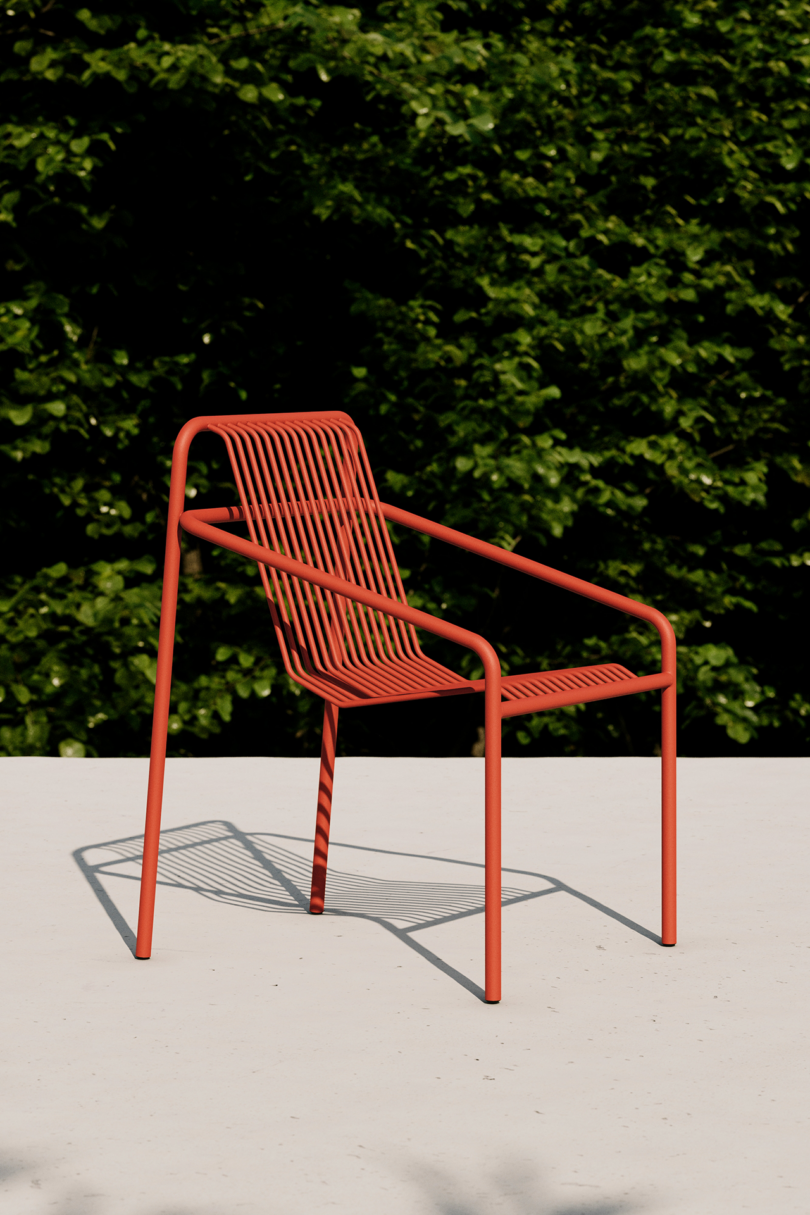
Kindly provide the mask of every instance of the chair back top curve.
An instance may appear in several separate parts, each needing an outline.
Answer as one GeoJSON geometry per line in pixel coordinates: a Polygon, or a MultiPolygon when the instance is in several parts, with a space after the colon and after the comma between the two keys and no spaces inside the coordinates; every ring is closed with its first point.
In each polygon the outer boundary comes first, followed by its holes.
{"type": "MultiPolygon", "coordinates": [[[[250,539],[255,543],[403,604],[407,601],[360,431],[346,413],[334,411],[216,421],[207,428],[225,441],[250,539]]],[[[338,704],[350,693],[365,698],[387,697],[400,690],[395,671],[426,662],[412,626],[265,565],[258,564],[286,671],[292,678],[338,704]]]]}

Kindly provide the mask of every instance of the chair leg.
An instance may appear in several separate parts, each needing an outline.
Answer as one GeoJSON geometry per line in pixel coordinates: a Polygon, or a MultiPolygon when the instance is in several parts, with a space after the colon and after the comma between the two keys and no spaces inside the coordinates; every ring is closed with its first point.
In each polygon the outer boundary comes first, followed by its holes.
{"type": "Polygon", "coordinates": [[[325,701],[321,754],[311,890],[310,914],[321,914],[324,908],[333,786],[338,717],[338,707],[325,701]]]}
{"type": "Polygon", "coordinates": [[[677,702],[675,685],[671,685],[662,692],[662,740],[661,744],[662,764],[662,922],[661,943],[668,946],[676,944],[676,916],[677,912],[676,895],[676,760],[677,750],[676,717],[677,702]]]}
{"type": "Polygon", "coordinates": [[[500,686],[492,694],[489,685],[486,690],[485,711],[485,999],[487,1003],[499,1003],[501,998],[501,915],[502,893],[501,828],[501,717],[500,686]]]}
{"type": "Polygon", "coordinates": [[[148,787],[137,938],[135,958],[148,959],[151,953],[158,861],[170,698],[179,568],[179,542],[177,560],[171,562],[168,543],[160,628],[148,787]]]}

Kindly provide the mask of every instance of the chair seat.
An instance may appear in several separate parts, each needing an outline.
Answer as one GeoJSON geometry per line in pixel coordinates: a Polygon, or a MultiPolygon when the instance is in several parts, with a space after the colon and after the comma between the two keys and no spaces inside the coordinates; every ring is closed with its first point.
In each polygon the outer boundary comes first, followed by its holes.
{"type": "MultiPolygon", "coordinates": [[[[543,695],[548,695],[597,688],[601,685],[608,685],[637,678],[632,672],[618,664],[604,664],[600,665],[542,672],[526,675],[505,676],[502,681],[503,700],[512,701],[543,695]]],[[[476,681],[483,691],[484,680],[476,681]]]]}
{"type": "Polygon", "coordinates": [[[297,671],[294,676],[296,681],[331,703],[343,708],[466,693],[478,690],[474,684],[424,655],[414,657],[378,659],[367,664],[346,664],[329,671],[297,671]]]}
{"type": "MultiPolygon", "coordinates": [[[[342,666],[331,673],[325,671],[298,673],[296,677],[301,684],[331,703],[343,708],[375,704],[467,694],[484,690],[485,679],[466,680],[425,655],[415,657],[390,659],[367,665],[342,666]]],[[[502,700],[514,702],[539,696],[590,690],[636,678],[632,672],[617,663],[508,676],[502,678],[502,700]]]]}

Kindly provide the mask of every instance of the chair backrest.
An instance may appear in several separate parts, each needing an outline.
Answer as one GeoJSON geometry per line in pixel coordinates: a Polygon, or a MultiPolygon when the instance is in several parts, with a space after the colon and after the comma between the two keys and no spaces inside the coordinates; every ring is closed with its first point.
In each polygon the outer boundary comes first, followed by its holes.
{"type": "MultiPolygon", "coordinates": [[[[318,412],[212,424],[209,429],[225,440],[248,530],[253,542],[402,603],[407,601],[361,434],[350,418],[342,412],[318,412]]],[[[306,685],[310,676],[338,677],[349,668],[371,668],[422,654],[412,626],[298,579],[258,564],[287,673],[306,685]]]]}

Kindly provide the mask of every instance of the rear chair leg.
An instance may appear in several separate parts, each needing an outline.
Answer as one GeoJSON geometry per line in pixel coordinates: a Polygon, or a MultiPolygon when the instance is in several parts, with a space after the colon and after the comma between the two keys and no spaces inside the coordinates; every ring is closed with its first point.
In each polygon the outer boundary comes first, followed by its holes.
{"type": "Polygon", "coordinates": [[[314,849],[310,905],[310,914],[321,914],[324,909],[332,799],[333,791],[336,742],[339,710],[336,706],[325,701],[314,849]]]}

